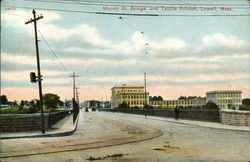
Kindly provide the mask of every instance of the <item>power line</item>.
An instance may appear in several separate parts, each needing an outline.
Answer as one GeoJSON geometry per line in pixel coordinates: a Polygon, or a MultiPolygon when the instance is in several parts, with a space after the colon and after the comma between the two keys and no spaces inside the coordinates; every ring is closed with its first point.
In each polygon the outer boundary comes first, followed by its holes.
{"type": "MultiPolygon", "coordinates": [[[[54,56],[62,66],[65,70],[69,72],[69,71],[66,67],[61,61],[58,56],[57,56],[52,48],[48,42],[45,38],[41,31],[38,29],[37,29],[40,34],[48,47],[49,47],[50,50],[54,56]]],[[[18,16],[19,18],[19,15],[13,14],[9,14],[7,15],[18,16]]]]}
{"type": "MultiPolygon", "coordinates": [[[[212,3],[191,3],[187,4],[179,3],[169,3],[167,0],[167,3],[154,3],[156,2],[151,3],[139,2],[135,2],[113,1],[80,1],[76,1],[72,2],[71,0],[53,1],[45,0],[36,0],[38,1],[30,0],[25,0],[27,1],[38,2],[55,3],[75,4],[90,5],[103,5],[126,6],[130,6],[135,4],[135,5],[139,5],[142,7],[148,7],[160,5],[189,5],[195,6],[193,5],[200,6],[239,6],[250,7],[246,4],[230,4],[212,3]],[[150,6],[141,6],[143,5],[152,5],[150,6]]],[[[140,6],[136,6],[138,7],[140,6]]]]}
{"type": "Polygon", "coordinates": [[[65,70],[69,72],[69,71],[66,67],[61,61],[57,55],[55,53],[51,47],[48,42],[43,35],[39,29],[38,30],[39,32],[46,44],[47,45],[54,56],[62,66],[65,70]]]}
{"type": "Polygon", "coordinates": [[[33,9],[43,10],[52,11],[66,12],[77,13],[90,14],[105,15],[115,15],[132,16],[136,16],[153,17],[159,16],[166,17],[173,17],[177,16],[192,17],[199,17],[214,16],[223,17],[228,16],[237,17],[241,16],[240,17],[250,16],[250,14],[235,14],[219,15],[221,14],[213,15],[208,15],[202,14],[198,15],[190,14],[139,14],[125,13],[121,13],[103,12],[95,12],[79,10],[75,10],[57,9],[46,8],[36,7],[29,7],[19,6],[5,5],[1,5],[4,7],[12,7],[16,8],[33,9]]]}
{"type": "MultiPolygon", "coordinates": [[[[141,2],[141,0],[119,0],[115,1],[112,2],[118,2],[116,1],[121,2],[132,2],[130,1],[135,2],[137,2],[135,1],[140,2],[141,2]]],[[[163,1],[164,2],[169,2],[174,1],[176,0],[154,0],[153,2],[159,2],[163,1]]],[[[196,1],[194,2],[201,1],[205,2],[208,1],[217,1],[218,3],[218,0],[188,0],[191,1],[196,1]]],[[[239,2],[239,0],[220,0],[220,2],[229,2],[227,1],[231,2],[232,1],[239,2]]],[[[74,0],[76,1],[80,1],[80,2],[84,1],[85,2],[90,0],[74,0]]],[[[153,1],[151,0],[143,0],[143,1],[147,1],[151,2],[153,1]]],[[[103,0],[92,0],[95,1],[102,1],[103,3],[103,0]]],[[[63,0],[66,1],[71,1],[69,0],[63,0]]],[[[110,0],[111,2],[113,0],[110,0]]],[[[104,1],[109,1],[107,0],[104,1]]]]}

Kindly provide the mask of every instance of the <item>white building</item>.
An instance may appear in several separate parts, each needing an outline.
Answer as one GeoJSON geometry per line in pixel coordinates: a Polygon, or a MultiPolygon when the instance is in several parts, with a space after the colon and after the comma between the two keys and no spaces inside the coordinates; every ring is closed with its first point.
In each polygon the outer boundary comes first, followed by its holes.
{"type": "Polygon", "coordinates": [[[242,91],[240,90],[226,90],[222,91],[211,91],[206,93],[206,103],[212,102],[216,104],[221,109],[239,109],[239,108],[242,103],[242,91]]]}
{"type": "Polygon", "coordinates": [[[154,107],[155,108],[175,108],[176,106],[189,107],[193,107],[202,106],[206,104],[206,99],[200,99],[194,98],[196,99],[185,99],[171,100],[155,101],[151,101],[149,102],[150,106],[154,107]]]}
{"type": "Polygon", "coordinates": [[[115,108],[119,107],[120,104],[126,104],[131,108],[136,107],[143,108],[143,107],[145,104],[145,95],[146,97],[146,104],[148,104],[149,98],[149,94],[147,91],[145,94],[144,86],[135,86],[127,85],[123,84],[122,86],[115,86],[111,89],[112,91],[111,104],[111,108],[115,108]]]}

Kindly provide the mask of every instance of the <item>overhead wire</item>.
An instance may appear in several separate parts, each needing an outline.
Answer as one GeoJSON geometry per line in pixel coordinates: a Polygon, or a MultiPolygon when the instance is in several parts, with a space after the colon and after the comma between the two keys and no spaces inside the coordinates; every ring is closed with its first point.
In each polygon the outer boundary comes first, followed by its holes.
{"type": "Polygon", "coordinates": [[[34,7],[19,6],[11,5],[1,5],[1,7],[12,7],[16,8],[31,9],[44,10],[51,11],[66,12],[77,13],[88,14],[105,15],[115,15],[132,16],[136,16],[153,17],[159,16],[166,17],[174,17],[178,16],[185,17],[209,17],[207,16],[222,17],[228,16],[235,17],[239,16],[242,17],[249,17],[250,15],[250,14],[231,14],[223,15],[219,14],[215,15],[208,15],[202,14],[198,15],[194,14],[146,14],[140,13],[142,14],[132,13],[127,13],[119,12],[121,13],[109,12],[95,12],[79,10],[74,10],[60,9],[52,8],[34,7]]]}
{"type": "Polygon", "coordinates": [[[67,72],[70,72],[66,67],[55,53],[54,51],[48,42],[45,38],[41,31],[38,29],[38,31],[42,37],[46,44],[50,50],[51,52],[58,61],[67,72]]]}
{"type": "MultiPolygon", "coordinates": [[[[119,21],[120,20],[126,24],[134,30],[136,31],[140,31],[140,33],[141,33],[144,40],[144,44],[147,45],[149,44],[147,43],[146,42],[146,38],[145,40],[144,32],[143,32],[135,27],[135,26],[131,24],[124,20],[124,17],[119,16],[118,19],[119,17],[119,21]]],[[[88,7],[91,7],[89,8],[99,11],[101,10],[98,9],[88,5],[88,7]]],[[[116,19],[118,18],[115,16],[111,16],[116,19]]],[[[149,53],[147,51],[144,53],[149,53]]]]}
{"type": "MultiPolygon", "coordinates": [[[[139,2],[135,2],[117,1],[80,1],[62,0],[51,1],[47,0],[35,0],[37,1],[31,0],[26,0],[24,1],[39,2],[56,3],[74,4],[87,5],[100,5],[119,6],[123,6],[140,5],[134,7],[152,7],[162,5],[183,5],[183,3],[169,3],[169,1],[164,1],[168,3],[154,3],[156,2],[146,3],[141,1],[139,2]]],[[[228,6],[237,7],[241,6],[249,8],[250,7],[246,4],[229,4],[211,3],[189,3],[185,5],[208,6],[228,6]]]]}
{"type": "MultiPolygon", "coordinates": [[[[44,41],[50,50],[53,55],[61,65],[64,69],[65,70],[68,72],[70,72],[66,67],[55,53],[54,51],[48,42],[45,38],[41,31],[37,28],[37,29],[39,33],[42,37],[44,41]]],[[[34,26],[33,23],[32,25],[34,26]]]]}
{"type": "MultiPolygon", "coordinates": [[[[54,51],[48,42],[45,38],[41,31],[37,28],[37,29],[39,33],[42,37],[44,41],[50,50],[51,52],[58,61],[62,66],[64,69],[65,70],[69,72],[70,72],[66,67],[55,53],[54,51]]],[[[19,17],[19,15],[15,14],[9,14],[7,15],[15,16],[19,17]]],[[[33,23],[32,25],[34,26],[33,23]]]]}

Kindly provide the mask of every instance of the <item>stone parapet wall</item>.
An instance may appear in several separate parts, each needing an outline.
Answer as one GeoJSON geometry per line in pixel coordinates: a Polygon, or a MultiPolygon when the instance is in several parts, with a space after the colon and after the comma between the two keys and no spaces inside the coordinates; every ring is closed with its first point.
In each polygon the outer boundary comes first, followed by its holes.
{"type": "MultiPolygon", "coordinates": [[[[0,131],[21,131],[36,130],[40,130],[42,126],[41,114],[37,114],[39,113],[35,114],[0,114],[0,131]]],[[[48,126],[48,114],[45,114],[45,127],[47,130],[48,126]]]]}
{"type": "MultiPolygon", "coordinates": [[[[37,130],[41,130],[42,124],[41,115],[40,113],[37,113],[33,114],[0,114],[0,132],[4,132],[9,131],[7,132],[24,131],[37,130]]],[[[44,114],[45,118],[45,129],[47,129],[49,128],[54,124],[68,115],[69,115],[68,111],[64,111],[62,112],[50,113],[46,113],[44,114]]]]}
{"type": "Polygon", "coordinates": [[[220,113],[220,119],[221,123],[230,125],[245,126],[250,126],[250,111],[246,111],[232,110],[221,110],[220,113]]]}
{"type": "Polygon", "coordinates": [[[69,111],[62,111],[64,112],[59,112],[49,113],[49,121],[48,119],[49,123],[49,127],[58,122],[58,121],[63,119],[71,113],[73,112],[71,110],[69,114],[69,111]]]}
{"type": "MultiPolygon", "coordinates": [[[[179,118],[182,119],[199,120],[204,121],[219,122],[220,120],[219,110],[205,110],[187,109],[181,109],[180,112],[179,118]]],[[[99,109],[99,111],[119,112],[134,114],[143,115],[147,114],[148,115],[164,117],[169,117],[174,118],[175,115],[174,110],[175,109],[154,109],[150,110],[134,109],[99,109]]]]}

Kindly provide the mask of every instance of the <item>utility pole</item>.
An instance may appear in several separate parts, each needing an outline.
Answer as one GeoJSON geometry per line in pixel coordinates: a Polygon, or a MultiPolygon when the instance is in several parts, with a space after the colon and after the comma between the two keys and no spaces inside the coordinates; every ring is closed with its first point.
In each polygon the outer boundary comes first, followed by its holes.
{"type": "Polygon", "coordinates": [[[24,23],[27,24],[34,22],[35,39],[36,52],[37,64],[38,75],[37,78],[39,90],[40,105],[41,111],[42,128],[42,132],[44,135],[45,131],[45,124],[43,108],[42,90],[42,85],[41,80],[42,82],[42,77],[40,69],[39,51],[38,45],[37,30],[37,22],[38,20],[43,18],[43,16],[40,16],[36,17],[36,12],[33,8],[32,14],[33,12],[33,19],[31,19],[28,21],[24,23]]]}
{"type": "Polygon", "coordinates": [[[145,117],[147,117],[147,98],[146,85],[146,71],[144,74],[144,82],[145,86],[144,84],[145,88],[145,117]]]}
{"type": "MultiPolygon", "coordinates": [[[[123,100],[122,103],[124,109],[125,107],[125,92],[124,87],[125,89],[125,84],[123,84],[122,87],[122,96],[123,100]]],[[[127,108],[127,107],[126,106],[126,108],[127,108]]]]}
{"type": "Polygon", "coordinates": [[[73,98],[75,101],[75,78],[80,76],[74,74],[76,73],[74,71],[72,76],[68,76],[73,78],[73,98]]]}
{"type": "Polygon", "coordinates": [[[79,87],[75,87],[76,93],[76,100],[79,105],[79,94],[78,89],[81,89],[79,87]]]}
{"type": "Polygon", "coordinates": [[[146,71],[144,74],[144,79],[145,93],[145,107],[146,109],[147,101],[146,88],[146,71]]]}

